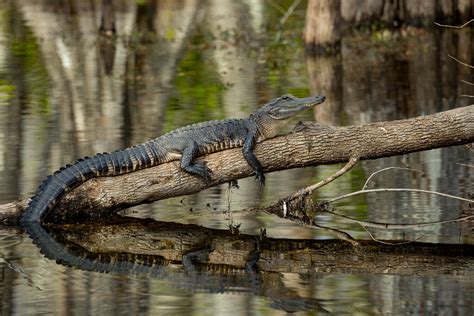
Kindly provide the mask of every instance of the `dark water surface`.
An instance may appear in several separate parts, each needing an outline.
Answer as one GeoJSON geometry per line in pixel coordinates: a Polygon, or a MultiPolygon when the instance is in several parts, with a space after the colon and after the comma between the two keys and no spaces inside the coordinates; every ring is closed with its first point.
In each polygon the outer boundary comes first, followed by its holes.
{"type": "MultiPolygon", "coordinates": [[[[292,1],[160,1],[156,3],[123,0],[116,6],[117,38],[108,40],[99,36],[100,9],[81,1],[60,5],[47,1],[0,1],[0,203],[31,196],[42,179],[61,166],[82,156],[122,148],[148,140],[177,127],[206,120],[246,116],[259,105],[286,92],[302,97],[323,92],[328,100],[315,111],[301,115],[300,120],[317,120],[323,124],[346,125],[414,117],[468,105],[474,88],[460,80],[472,81],[472,71],[449,58],[448,54],[473,64],[472,30],[468,27],[460,31],[405,29],[394,33],[384,30],[358,32],[343,40],[340,52],[320,57],[305,56],[301,37],[306,3],[302,2],[284,24],[280,19],[292,1]]],[[[119,273],[104,274],[65,267],[43,257],[30,239],[20,231],[6,228],[0,231],[0,251],[2,314],[219,314],[284,314],[281,306],[253,293],[209,293],[176,288],[165,280],[148,276],[119,273]]],[[[474,280],[449,276],[427,277],[383,274],[363,275],[314,273],[311,277],[290,273],[282,276],[285,286],[307,297],[319,300],[323,310],[336,314],[409,314],[474,315],[474,280]]],[[[252,178],[239,181],[240,189],[229,192],[227,185],[211,188],[198,194],[136,207],[123,213],[135,217],[202,225],[211,228],[226,229],[230,223],[241,224],[240,231],[257,235],[263,227],[271,237],[318,239],[335,238],[327,232],[304,228],[271,216],[234,212],[231,219],[225,212],[229,206],[235,210],[266,204],[325,177],[336,171],[340,166],[320,166],[268,174],[266,187],[261,190],[252,178]]],[[[359,190],[373,172],[389,167],[402,167],[416,170],[388,170],[373,177],[369,188],[397,187],[425,189],[466,197],[474,191],[473,151],[461,146],[363,162],[346,175],[315,193],[315,198],[324,199],[359,190]]],[[[431,195],[402,193],[360,195],[337,203],[339,211],[358,219],[394,223],[409,223],[444,220],[472,214],[473,208],[466,203],[431,195]]],[[[370,229],[375,238],[436,243],[474,244],[472,221],[404,230],[370,229]]],[[[348,232],[355,238],[370,239],[360,226],[338,218],[320,215],[317,222],[348,232]]]]}

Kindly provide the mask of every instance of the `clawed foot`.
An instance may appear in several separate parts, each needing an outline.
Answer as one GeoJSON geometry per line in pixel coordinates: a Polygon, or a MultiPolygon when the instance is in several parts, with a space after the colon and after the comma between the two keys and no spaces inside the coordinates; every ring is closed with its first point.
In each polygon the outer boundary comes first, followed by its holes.
{"type": "Polygon", "coordinates": [[[213,250],[214,252],[214,247],[211,245],[207,245],[203,248],[195,251],[192,251],[182,256],[182,262],[185,269],[189,271],[195,271],[196,269],[196,264],[209,261],[209,255],[213,250]]]}
{"type": "Polygon", "coordinates": [[[204,163],[196,163],[192,165],[192,173],[201,177],[202,178],[208,183],[211,181],[211,176],[210,176],[212,172],[204,163]]]}
{"type": "Polygon", "coordinates": [[[254,172],[255,176],[255,179],[258,181],[260,186],[263,187],[265,184],[265,177],[263,172],[261,171],[256,171],[254,172]]]}
{"type": "Polygon", "coordinates": [[[229,189],[240,189],[239,185],[237,180],[231,180],[229,183],[229,189]]]}

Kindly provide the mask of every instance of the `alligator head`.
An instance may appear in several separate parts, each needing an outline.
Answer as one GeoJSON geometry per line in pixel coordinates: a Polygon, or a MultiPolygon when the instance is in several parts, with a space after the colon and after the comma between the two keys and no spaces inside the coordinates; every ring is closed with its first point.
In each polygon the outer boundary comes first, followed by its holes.
{"type": "Polygon", "coordinates": [[[268,138],[277,135],[284,126],[288,125],[289,119],[303,110],[309,109],[316,105],[320,104],[325,101],[325,96],[321,95],[305,98],[297,98],[290,94],[287,94],[273,100],[254,112],[251,117],[253,121],[257,124],[257,128],[263,139],[264,138],[268,138]]]}

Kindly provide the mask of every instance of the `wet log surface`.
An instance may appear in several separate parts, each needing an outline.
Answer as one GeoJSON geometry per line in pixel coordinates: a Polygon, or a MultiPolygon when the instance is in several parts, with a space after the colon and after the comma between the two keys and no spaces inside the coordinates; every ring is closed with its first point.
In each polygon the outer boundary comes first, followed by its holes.
{"type": "MultiPolygon", "coordinates": [[[[76,249],[76,256],[99,261],[107,256],[110,265],[101,265],[102,270],[112,269],[120,261],[135,263],[153,262],[162,265],[174,264],[182,267],[183,259],[186,255],[204,250],[208,255],[192,261],[198,271],[206,271],[221,275],[245,273],[247,261],[258,251],[260,255],[257,263],[258,271],[262,273],[332,273],[409,275],[438,276],[442,275],[469,278],[474,275],[474,246],[420,243],[414,242],[390,246],[372,241],[362,241],[360,246],[354,247],[349,243],[338,240],[304,240],[261,238],[249,235],[236,235],[228,231],[210,229],[197,226],[118,217],[112,220],[74,225],[55,225],[49,227],[56,239],[61,241],[69,249],[76,249]]],[[[66,263],[91,271],[91,265],[80,267],[82,260],[66,263]]],[[[136,273],[133,268],[121,272],[128,273],[136,273]]],[[[49,245],[47,240],[41,247],[49,245]]],[[[153,264],[148,268],[153,269],[153,264]]]]}
{"type": "MultiPolygon", "coordinates": [[[[407,154],[413,152],[474,142],[474,105],[429,115],[403,120],[382,122],[349,127],[329,127],[311,123],[301,124],[289,135],[276,137],[258,144],[254,152],[261,162],[265,172],[324,164],[334,164],[348,161],[352,157],[363,159],[373,159],[390,156],[407,154]]],[[[120,176],[91,179],[70,192],[62,199],[49,215],[47,222],[76,222],[80,220],[109,216],[124,208],[167,198],[195,193],[212,186],[247,177],[252,175],[252,170],[243,157],[240,147],[219,152],[199,158],[205,161],[208,167],[212,170],[211,181],[207,183],[200,178],[187,174],[179,169],[179,161],[175,161],[120,176]]],[[[4,223],[17,223],[28,201],[17,201],[9,204],[0,205],[0,221],[4,223]]]]}

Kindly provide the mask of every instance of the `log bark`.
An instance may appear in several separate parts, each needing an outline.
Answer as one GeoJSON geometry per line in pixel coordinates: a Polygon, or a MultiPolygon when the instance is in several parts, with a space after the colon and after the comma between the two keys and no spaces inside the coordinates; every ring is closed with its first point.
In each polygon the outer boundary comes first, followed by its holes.
{"type": "MultiPolygon", "coordinates": [[[[261,162],[265,172],[294,168],[346,162],[352,157],[363,159],[374,159],[442,147],[459,145],[474,142],[474,105],[405,120],[392,121],[345,127],[329,127],[310,123],[302,124],[289,135],[276,137],[258,144],[255,149],[255,154],[261,162]]],[[[200,157],[212,171],[212,180],[207,183],[201,179],[183,172],[179,168],[179,160],[120,176],[91,179],[67,194],[49,215],[47,222],[69,222],[81,219],[109,216],[117,211],[127,207],[172,197],[196,193],[208,187],[251,176],[253,171],[243,158],[240,147],[200,157]]],[[[17,223],[27,202],[22,200],[0,206],[0,223],[17,223]]]]}

